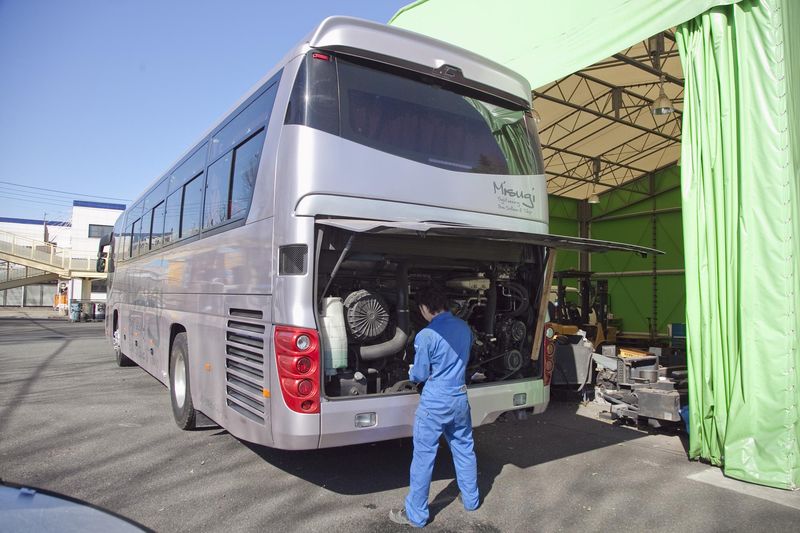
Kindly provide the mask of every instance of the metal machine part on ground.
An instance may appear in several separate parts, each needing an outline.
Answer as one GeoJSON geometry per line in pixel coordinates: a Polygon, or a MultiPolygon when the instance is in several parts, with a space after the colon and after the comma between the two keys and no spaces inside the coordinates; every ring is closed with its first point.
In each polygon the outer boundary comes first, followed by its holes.
{"type": "Polygon", "coordinates": [[[596,401],[608,403],[612,418],[630,420],[635,422],[646,421],[651,425],[656,427],[665,422],[681,422],[680,412],[681,406],[686,403],[687,393],[687,371],[683,368],[660,367],[658,356],[648,353],[627,352],[623,349],[620,354],[616,354],[616,347],[606,346],[603,354],[595,354],[593,358],[598,369],[595,393],[596,401]]]}

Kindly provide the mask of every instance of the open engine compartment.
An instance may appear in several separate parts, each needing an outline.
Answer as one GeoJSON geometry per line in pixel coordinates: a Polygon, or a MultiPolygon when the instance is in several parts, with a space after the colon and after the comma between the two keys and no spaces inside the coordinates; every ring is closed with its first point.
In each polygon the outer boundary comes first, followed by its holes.
{"type": "Polygon", "coordinates": [[[434,284],[444,287],[451,303],[451,311],[471,325],[473,341],[466,379],[468,384],[487,383],[535,376],[541,373],[538,362],[531,359],[537,316],[537,305],[543,288],[544,248],[527,244],[471,238],[360,234],[334,228],[319,230],[316,271],[316,291],[323,349],[324,391],[329,398],[398,393],[417,390],[408,379],[408,367],[414,360],[414,335],[428,324],[420,314],[413,297],[420,288],[434,284]]]}

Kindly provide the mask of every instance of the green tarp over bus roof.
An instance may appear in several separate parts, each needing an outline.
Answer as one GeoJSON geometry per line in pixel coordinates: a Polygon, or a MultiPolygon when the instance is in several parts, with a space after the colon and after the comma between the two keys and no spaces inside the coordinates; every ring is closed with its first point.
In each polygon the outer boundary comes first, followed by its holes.
{"type": "Polygon", "coordinates": [[[434,37],[473,51],[509,67],[525,76],[533,89],[577,71],[664,30],[690,20],[714,6],[732,4],[738,0],[572,0],[550,1],[518,0],[488,1],[466,0],[421,0],[403,8],[390,20],[390,24],[434,37]]]}

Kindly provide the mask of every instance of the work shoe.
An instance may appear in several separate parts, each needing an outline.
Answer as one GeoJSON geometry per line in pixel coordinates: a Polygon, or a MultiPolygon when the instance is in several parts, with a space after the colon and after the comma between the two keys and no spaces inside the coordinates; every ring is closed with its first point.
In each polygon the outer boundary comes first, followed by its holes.
{"type": "Polygon", "coordinates": [[[399,510],[390,509],[389,517],[392,522],[402,525],[406,525],[417,528],[425,527],[413,524],[409,519],[404,508],[399,510]]]}

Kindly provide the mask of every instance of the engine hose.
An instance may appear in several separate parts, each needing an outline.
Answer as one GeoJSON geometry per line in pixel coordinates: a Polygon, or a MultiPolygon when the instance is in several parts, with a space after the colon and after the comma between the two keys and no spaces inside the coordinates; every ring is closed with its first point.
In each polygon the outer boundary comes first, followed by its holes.
{"type": "Polygon", "coordinates": [[[483,331],[488,335],[494,335],[497,304],[497,285],[494,273],[491,274],[490,281],[490,286],[486,295],[487,296],[486,307],[484,313],[484,318],[483,331]]]}
{"type": "Polygon", "coordinates": [[[360,358],[365,361],[373,361],[385,358],[402,351],[405,347],[407,342],[410,325],[408,305],[408,269],[406,263],[399,263],[397,273],[397,312],[395,333],[392,339],[379,344],[358,347],[357,351],[360,358]]]}
{"type": "Polygon", "coordinates": [[[515,293],[515,299],[521,302],[521,304],[519,308],[504,315],[508,317],[516,317],[527,311],[530,302],[528,297],[526,295],[525,288],[520,284],[513,282],[503,283],[503,286],[508,288],[513,293],[515,293]]]}
{"type": "Polygon", "coordinates": [[[361,360],[368,361],[373,361],[383,359],[402,350],[405,346],[408,338],[406,333],[398,326],[395,331],[394,337],[390,340],[380,344],[374,345],[362,346],[358,348],[358,353],[361,360]]]}

